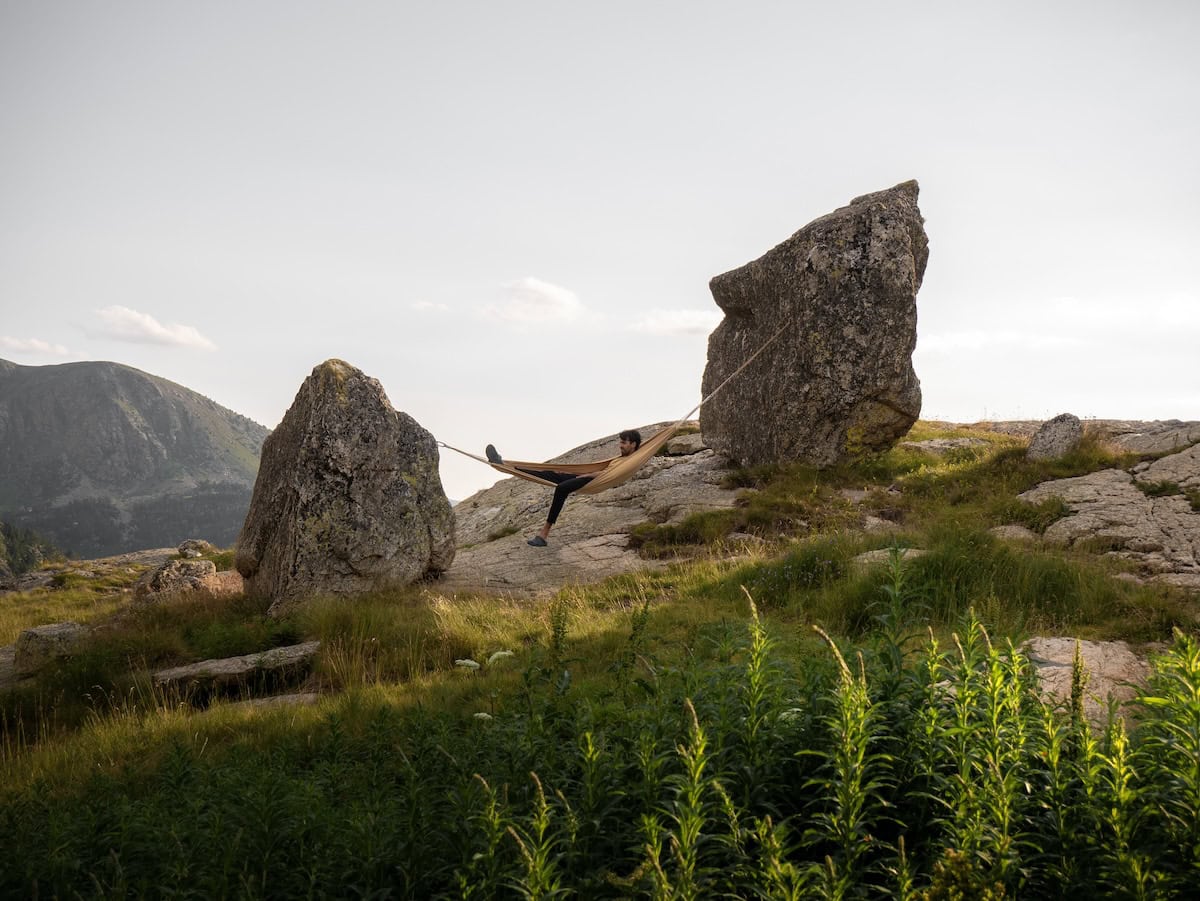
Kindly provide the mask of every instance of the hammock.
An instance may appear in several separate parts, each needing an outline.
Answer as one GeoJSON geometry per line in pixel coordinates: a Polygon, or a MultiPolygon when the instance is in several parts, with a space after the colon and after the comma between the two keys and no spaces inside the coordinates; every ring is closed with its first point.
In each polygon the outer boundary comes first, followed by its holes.
{"type": "Polygon", "coordinates": [[[484,463],[505,474],[554,488],[558,484],[522,470],[545,470],[578,476],[594,474],[594,478],[576,493],[591,495],[622,484],[630,479],[699,409],[753,362],[755,358],[785,330],[790,323],[786,323],[737,369],[683,417],[642,442],[637,450],[626,456],[618,456],[598,461],[572,464],[564,463],[512,461],[505,459],[503,463],[493,463],[486,458],[439,441],[438,445],[484,463]]]}

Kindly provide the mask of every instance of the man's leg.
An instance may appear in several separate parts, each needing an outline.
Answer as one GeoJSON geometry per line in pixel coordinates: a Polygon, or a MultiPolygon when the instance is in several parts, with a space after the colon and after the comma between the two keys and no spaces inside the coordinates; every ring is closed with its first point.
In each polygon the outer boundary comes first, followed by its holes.
{"type": "Polygon", "coordinates": [[[575,476],[559,482],[556,488],[546,522],[537,536],[541,540],[531,539],[529,543],[535,546],[543,546],[548,538],[549,533],[561,512],[567,496],[585,486],[593,480],[594,476],[575,476]]]}

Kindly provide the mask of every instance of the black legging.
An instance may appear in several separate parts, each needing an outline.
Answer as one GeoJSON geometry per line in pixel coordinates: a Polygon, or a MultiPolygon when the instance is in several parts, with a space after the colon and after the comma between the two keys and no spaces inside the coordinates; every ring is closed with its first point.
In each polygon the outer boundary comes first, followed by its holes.
{"type": "Polygon", "coordinates": [[[555,482],[556,486],[551,506],[547,516],[547,522],[551,525],[555,524],[568,495],[582,488],[593,480],[595,476],[578,476],[547,470],[520,469],[520,471],[546,480],[555,482]]]}

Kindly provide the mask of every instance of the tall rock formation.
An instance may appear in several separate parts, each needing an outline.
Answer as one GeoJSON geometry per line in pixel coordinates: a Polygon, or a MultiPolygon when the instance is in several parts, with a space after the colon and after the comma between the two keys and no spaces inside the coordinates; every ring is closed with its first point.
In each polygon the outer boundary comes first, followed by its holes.
{"type": "Polygon", "coordinates": [[[909,181],[883,191],[856,198],[850,204],[812,222],[759,259],[711,280],[710,288],[725,317],[710,338],[702,389],[705,397],[778,332],[783,331],[752,364],[701,409],[701,428],[707,444],[745,465],[800,460],[823,466],[863,451],[886,449],[905,434],[919,416],[922,393],[910,359],[916,343],[916,299],[928,257],[928,243],[917,201],[918,183],[909,181]]]}
{"type": "Polygon", "coordinates": [[[341,360],[329,360],[317,366],[302,385],[290,409],[265,443],[250,509],[237,544],[236,565],[250,593],[272,597],[272,613],[284,611],[299,599],[316,594],[352,595],[385,586],[404,584],[447,569],[454,557],[454,516],[439,479],[437,446],[432,436],[407,414],[394,410],[379,382],[341,360]]]}
{"type": "Polygon", "coordinates": [[[183,386],[127,366],[110,362],[82,362],[44,366],[22,366],[0,360],[0,520],[34,531],[68,553],[94,558],[152,547],[174,546],[187,537],[201,536],[223,547],[233,542],[244,519],[267,429],[183,386]]]}

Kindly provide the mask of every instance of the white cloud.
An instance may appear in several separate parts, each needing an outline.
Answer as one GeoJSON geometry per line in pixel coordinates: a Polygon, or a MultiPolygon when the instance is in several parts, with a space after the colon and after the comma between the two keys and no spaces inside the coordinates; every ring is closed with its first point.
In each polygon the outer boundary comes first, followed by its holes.
{"type": "Polygon", "coordinates": [[[527,277],[504,285],[506,299],[501,303],[482,307],[481,312],[485,318],[519,324],[533,324],[578,321],[588,312],[577,296],[569,289],[532,277],[527,277]]]}
{"type": "Polygon", "coordinates": [[[723,315],[717,310],[656,310],[650,311],[630,326],[631,330],[649,334],[669,336],[674,335],[707,335],[718,325],[723,315]]]}
{"type": "Polygon", "coordinates": [[[95,311],[102,322],[100,334],[122,341],[194,348],[206,350],[216,350],[216,345],[192,326],[177,324],[163,325],[152,316],[120,305],[114,305],[95,311]]]}
{"type": "Polygon", "coordinates": [[[430,312],[441,313],[450,311],[450,307],[445,304],[422,300],[411,303],[410,307],[413,311],[422,312],[430,312]]]}
{"type": "Polygon", "coordinates": [[[63,357],[70,356],[71,352],[64,346],[60,344],[54,344],[36,338],[20,339],[7,336],[0,336],[0,348],[10,351],[22,353],[32,353],[63,357]]]}

